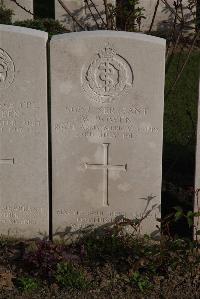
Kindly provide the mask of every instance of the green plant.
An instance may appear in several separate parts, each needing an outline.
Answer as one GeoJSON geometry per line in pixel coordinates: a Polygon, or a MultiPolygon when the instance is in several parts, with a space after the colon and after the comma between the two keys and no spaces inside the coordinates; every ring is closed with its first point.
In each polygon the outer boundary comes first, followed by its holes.
{"type": "Polygon", "coordinates": [[[88,281],[82,271],[76,269],[72,263],[71,263],[62,262],[57,265],[57,270],[55,276],[56,281],[61,287],[66,288],[73,289],[77,289],[81,290],[82,289],[86,289],[88,286],[88,281]]]}
{"type": "Polygon", "coordinates": [[[144,15],[145,10],[144,7],[140,6],[140,1],[138,0],[130,0],[126,1],[126,5],[123,0],[119,0],[117,4],[115,11],[115,13],[117,20],[117,25],[121,30],[130,31],[135,31],[139,30],[140,31],[141,20],[146,18],[144,15]]]}
{"type": "Polygon", "coordinates": [[[23,292],[31,292],[39,288],[39,282],[34,278],[23,276],[19,278],[18,278],[16,282],[17,287],[23,292]]]}
{"type": "Polygon", "coordinates": [[[18,240],[12,237],[0,235],[0,249],[1,249],[5,247],[10,246],[10,244],[12,244],[16,242],[18,242],[18,240]]]}
{"type": "Polygon", "coordinates": [[[190,228],[191,227],[193,226],[194,219],[195,217],[199,217],[200,216],[200,212],[187,211],[186,214],[180,206],[176,206],[176,207],[173,208],[176,210],[175,216],[173,217],[175,217],[175,221],[178,221],[181,217],[186,218],[187,222],[190,228]]]}
{"type": "Polygon", "coordinates": [[[18,26],[26,27],[30,28],[44,31],[48,32],[50,36],[57,34],[65,33],[69,32],[68,31],[63,25],[59,23],[59,21],[51,19],[35,19],[37,20],[32,20],[18,21],[14,22],[13,25],[18,26]]]}
{"type": "Polygon", "coordinates": [[[13,14],[14,14],[12,10],[8,9],[4,6],[3,2],[0,2],[0,24],[11,24],[12,22],[12,18],[13,14]]]}
{"type": "Polygon", "coordinates": [[[144,293],[145,292],[151,288],[152,286],[151,282],[150,282],[148,277],[140,274],[138,271],[137,271],[133,273],[130,278],[130,282],[134,284],[138,287],[140,291],[144,293]]]}

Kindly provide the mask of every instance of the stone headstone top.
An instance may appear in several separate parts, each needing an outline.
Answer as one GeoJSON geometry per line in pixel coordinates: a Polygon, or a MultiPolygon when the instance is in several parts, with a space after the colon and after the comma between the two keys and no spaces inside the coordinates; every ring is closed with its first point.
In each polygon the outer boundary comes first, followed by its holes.
{"type": "MultiPolygon", "coordinates": [[[[194,206],[194,210],[195,212],[199,212],[200,210],[200,79],[199,81],[199,92],[198,111],[198,116],[197,129],[197,133],[196,156],[196,161],[195,178],[195,191],[194,206]]],[[[197,231],[198,230],[200,229],[199,218],[200,217],[195,217],[194,220],[197,231]]],[[[194,234],[196,233],[194,230],[194,234]]]]}

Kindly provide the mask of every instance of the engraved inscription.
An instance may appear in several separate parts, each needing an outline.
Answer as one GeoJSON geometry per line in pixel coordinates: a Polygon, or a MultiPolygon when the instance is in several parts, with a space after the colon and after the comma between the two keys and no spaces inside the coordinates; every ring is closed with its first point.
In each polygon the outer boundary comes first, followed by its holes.
{"type": "Polygon", "coordinates": [[[122,221],[127,218],[129,219],[133,219],[138,216],[134,213],[121,210],[122,211],[112,211],[108,209],[104,210],[86,210],[84,211],[80,210],[60,209],[56,211],[57,216],[66,218],[67,217],[72,217],[73,220],[71,226],[72,230],[75,230],[87,227],[88,225],[91,226],[96,226],[100,224],[114,223],[113,222],[117,220],[115,219],[120,219],[120,221],[122,221]]]}
{"type": "Polygon", "coordinates": [[[9,87],[13,82],[14,81],[15,73],[15,68],[14,63],[12,59],[6,51],[0,48],[0,87],[1,89],[9,87]]]}
{"type": "Polygon", "coordinates": [[[25,134],[31,134],[39,132],[42,123],[40,107],[34,102],[30,101],[21,101],[20,103],[12,102],[7,103],[5,99],[2,99],[0,105],[0,134],[16,134],[21,136],[25,136],[25,134]]]}
{"type": "Polygon", "coordinates": [[[9,165],[14,165],[14,158],[10,159],[9,158],[7,159],[0,159],[0,164],[6,165],[4,164],[9,165]]]}
{"type": "Polygon", "coordinates": [[[82,74],[81,78],[82,82],[82,86],[88,97],[100,103],[109,103],[114,101],[121,93],[129,88],[133,86],[133,72],[131,67],[129,63],[120,55],[107,43],[103,49],[102,49],[88,66],[84,66],[82,70],[82,74]]]}
{"type": "Polygon", "coordinates": [[[23,225],[25,224],[29,225],[34,224],[34,225],[38,223],[43,221],[47,215],[47,211],[46,211],[42,208],[35,207],[31,207],[27,205],[18,205],[13,204],[11,205],[0,206],[0,223],[7,224],[23,225]]]}
{"type": "Polygon", "coordinates": [[[152,134],[154,135],[159,133],[159,128],[153,125],[154,120],[151,120],[150,117],[151,112],[148,107],[139,106],[139,105],[116,107],[110,105],[105,107],[103,106],[98,107],[88,106],[77,106],[73,105],[71,106],[67,105],[63,110],[65,113],[63,118],[58,120],[54,123],[54,128],[57,133],[67,134],[76,138],[88,138],[92,137],[100,139],[109,138],[108,143],[110,139],[132,140],[130,141],[136,140],[137,137],[141,135],[146,136],[152,134]]]}
{"type": "Polygon", "coordinates": [[[85,163],[86,170],[87,169],[91,169],[96,170],[98,169],[103,170],[103,205],[104,207],[108,207],[109,206],[108,197],[108,172],[109,170],[118,171],[126,171],[127,169],[127,164],[123,165],[110,165],[108,160],[109,156],[108,149],[109,151],[109,144],[107,143],[103,143],[104,154],[103,163],[104,164],[95,164],[85,163]]]}

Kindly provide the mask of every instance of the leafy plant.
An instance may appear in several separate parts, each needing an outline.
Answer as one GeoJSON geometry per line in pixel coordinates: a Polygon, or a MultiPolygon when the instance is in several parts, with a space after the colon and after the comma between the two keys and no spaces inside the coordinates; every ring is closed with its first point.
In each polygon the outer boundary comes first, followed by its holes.
{"type": "Polygon", "coordinates": [[[56,281],[60,286],[64,288],[75,289],[79,289],[79,290],[87,288],[89,284],[87,279],[82,271],[78,270],[74,267],[72,263],[62,263],[64,262],[57,264],[57,270],[55,276],[56,281]]]}
{"type": "Polygon", "coordinates": [[[8,9],[4,6],[3,2],[0,1],[0,24],[11,24],[12,22],[12,18],[13,14],[14,14],[12,10],[8,9]]]}
{"type": "Polygon", "coordinates": [[[57,267],[57,264],[61,262],[72,261],[77,261],[78,257],[74,254],[71,252],[70,248],[68,248],[63,244],[55,244],[51,242],[45,241],[39,241],[35,243],[35,248],[29,248],[25,253],[23,257],[24,263],[24,268],[30,269],[34,272],[37,272],[37,275],[43,279],[49,280],[50,281],[52,280],[57,267]]]}
{"type": "Polygon", "coordinates": [[[117,19],[117,23],[118,27],[122,30],[129,31],[136,31],[140,30],[141,20],[146,18],[144,14],[145,10],[144,7],[140,6],[140,1],[138,0],[130,0],[126,1],[126,4],[124,3],[125,1],[121,0],[117,2],[117,5],[115,10],[115,14],[117,19]]]}
{"type": "Polygon", "coordinates": [[[16,282],[17,287],[23,292],[31,292],[39,288],[39,282],[34,278],[22,276],[23,277],[18,278],[16,282]]]}
{"type": "Polygon", "coordinates": [[[18,21],[14,22],[13,25],[18,26],[26,27],[39,30],[45,31],[49,33],[49,37],[50,36],[57,34],[65,33],[69,32],[63,25],[59,23],[59,21],[51,19],[34,19],[36,20],[32,20],[18,21]]]}
{"type": "Polygon", "coordinates": [[[148,277],[140,274],[138,271],[137,271],[133,273],[130,278],[130,282],[134,284],[138,287],[140,291],[144,293],[145,292],[151,288],[152,286],[151,282],[150,282],[148,277]]]}
{"type": "Polygon", "coordinates": [[[187,211],[185,214],[183,210],[181,207],[178,206],[173,208],[176,210],[175,217],[175,221],[177,221],[181,218],[186,218],[187,222],[189,227],[192,227],[194,222],[194,218],[200,216],[200,212],[187,211]]]}

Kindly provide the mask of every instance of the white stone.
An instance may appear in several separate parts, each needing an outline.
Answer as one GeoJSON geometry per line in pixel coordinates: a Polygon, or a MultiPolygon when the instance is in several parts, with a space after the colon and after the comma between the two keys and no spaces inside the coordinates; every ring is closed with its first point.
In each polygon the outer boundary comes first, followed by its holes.
{"type": "MultiPolygon", "coordinates": [[[[92,15],[93,14],[99,25],[102,26],[103,21],[105,21],[105,11],[103,1],[95,0],[93,0],[94,5],[95,3],[96,10],[90,1],[88,1],[89,5],[89,7],[86,5],[84,0],[63,0],[64,5],[68,8],[81,24],[87,28],[87,27],[91,29],[97,29],[97,26],[92,15]],[[98,13],[97,13],[96,8],[98,11],[98,13]]],[[[60,21],[68,30],[73,31],[80,31],[82,30],[76,23],[67,13],[61,5],[57,0],[55,0],[55,19],[60,21]]],[[[108,2],[112,4],[113,5],[115,5],[116,0],[109,0],[108,2]]]]}
{"type": "MultiPolygon", "coordinates": [[[[67,13],[61,5],[57,0],[55,0],[55,19],[57,20],[69,30],[72,31],[79,31],[80,29],[79,27],[67,13]]],[[[79,22],[83,20],[85,16],[84,5],[84,0],[63,0],[63,2],[76,18],[78,18],[79,22]]]]}
{"type": "Polygon", "coordinates": [[[48,216],[49,212],[48,191],[48,162],[47,158],[48,154],[47,145],[47,81],[46,46],[48,35],[44,32],[13,26],[0,25],[0,234],[11,235],[11,236],[34,237],[48,234],[48,216]]]}
{"type": "Polygon", "coordinates": [[[140,218],[152,209],[152,213],[142,222],[141,233],[151,233],[156,230],[156,217],[160,217],[162,162],[163,108],[164,96],[165,40],[141,34],[109,31],[92,31],[94,32],[71,33],[53,37],[51,44],[52,125],[53,185],[53,228],[54,234],[65,231],[68,226],[74,231],[87,226],[100,226],[112,222],[118,215],[133,219],[136,217],[140,218]]]}
{"type": "MultiPolygon", "coordinates": [[[[94,0],[93,0],[94,5],[92,5],[90,1],[88,1],[89,5],[89,8],[86,4],[85,7],[85,16],[86,14],[85,21],[86,25],[90,30],[93,29],[98,29],[98,25],[101,29],[106,23],[106,19],[104,1],[94,0]]],[[[116,5],[116,0],[109,0],[106,2],[110,5],[112,5],[113,9],[116,5]]]]}
{"type": "MultiPolygon", "coordinates": [[[[195,189],[194,208],[194,212],[200,212],[200,80],[199,82],[199,92],[198,111],[198,116],[197,131],[197,135],[196,154],[196,161],[195,178],[195,189]]],[[[194,224],[196,228],[194,231],[194,235],[195,237],[196,229],[199,230],[200,228],[199,220],[200,220],[199,216],[194,218],[194,224]]],[[[199,234],[198,237],[199,239],[199,234]]]]}
{"type": "MultiPolygon", "coordinates": [[[[174,13],[170,11],[162,1],[160,1],[159,4],[154,22],[152,29],[152,31],[163,30],[161,31],[172,28],[172,25],[174,21],[174,17],[175,17],[174,13]]],[[[140,7],[142,7],[146,10],[143,13],[146,18],[147,19],[142,19],[141,26],[141,31],[148,31],[150,27],[155,9],[157,2],[157,0],[140,0],[140,7]]],[[[183,8],[184,20],[190,25],[192,25],[191,21],[193,20],[194,16],[191,16],[191,12],[190,11],[187,7],[188,7],[188,0],[182,0],[183,8]]],[[[175,10],[174,5],[174,0],[168,0],[167,2],[173,10],[175,10]]],[[[178,11],[178,14],[181,18],[181,13],[180,8],[178,11]]],[[[193,10],[194,15],[195,15],[195,11],[193,10]]]]}
{"type": "Polygon", "coordinates": [[[32,13],[33,13],[33,0],[19,0],[17,1],[20,5],[26,9],[27,10],[26,12],[25,10],[20,7],[14,2],[10,0],[3,0],[3,2],[5,6],[6,7],[12,10],[13,10],[14,14],[12,18],[12,21],[22,21],[28,19],[32,19],[33,17],[33,15],[28,12],[27,11],[29,11],[32,13]]]}

